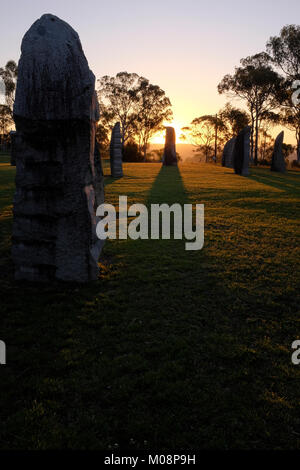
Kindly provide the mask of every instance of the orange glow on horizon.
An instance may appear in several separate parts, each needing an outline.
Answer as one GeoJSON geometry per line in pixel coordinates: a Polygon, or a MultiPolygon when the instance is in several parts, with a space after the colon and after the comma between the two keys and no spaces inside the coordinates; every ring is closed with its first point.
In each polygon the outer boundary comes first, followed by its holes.
{"type": "MultiPolygon", "coordinates": [[[[181,128],[185,126],[185,124],[177,121],[175,121],[168,123],[164,123],[164,124],[167,128],[167,126],[174,127],[176,136],[176,143],[186,143],[185,141],[180,139],[180,135],[182,134],[181,128]]],[[[165,141],[165,130],[163,130],[155,135],[150,141],[150,144],[160,144],[164,145],[165,141]]]]}

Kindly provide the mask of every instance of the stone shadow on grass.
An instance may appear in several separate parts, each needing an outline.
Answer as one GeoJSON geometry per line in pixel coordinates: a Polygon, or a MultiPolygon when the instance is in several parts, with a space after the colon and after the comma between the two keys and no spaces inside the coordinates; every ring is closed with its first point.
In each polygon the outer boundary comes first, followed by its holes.
{"type": "Polygon", "coordinates": [[[111,175],[104,175],[104,185],[105,187],[109,185],[114,183],[114,182],[119,180],[123,178],[124,177],[114,177],[111,175]]]}
{"type": "MultiPolygon", "coordinates": [[[[239,250],[221,252],[223,244],[216,237],[200,252],[186,252],[182,240],[146,240],[113,242],[111,251],[118,263],[103,270],[100,281],[86,285],[36,286],[25,288],[5,279],[0,284],[3,300],[0,318],[1,337],[7,344],[7,365],[3,370],[1,397],[3,408],[0,425],[0,448],[11,449],[85,448],[103,450],[112,448],[149,451],[153,449],[249,449],[296,448],[298,427],[296,374],[298,369],[291,364],[289,346],[295,335],[297,300],[293,290],[281,289],[280,270],[271,264],[265,264],[263,272],[259,271],[261,261],[252,256],[249,248],[239,257],[239,250]]],[[[161,169],[148,195],[147,203],[189,203],[179,169],[166,167],[161,169]]],[[[207,202],[205,189],[200,202],[207,202]]],[[[227,191],[226,196],[230,202],[231,192],[227,191]]]]}
{"type": "Polygon", "coordinates": [[[296,196],[300,196],[300,174],[297,182],[295,178],[289,178],[289,176],[297,176],[295,175],[289,175],[289,173],[283,174],[275,173],[268,170],[265,171],[252,169],[251,174],[249,177],[250,179],[262,184],[273,187],[280,190],[290,194],[292,193],[296,196]]]}
{"type": "Polygon", "coordinates": [[[152,186],[148,196],[146,204],[157,203],[164,203],[169,204],[178,203],[182,204],[184,203],[188,203],[188,195],[184,186],[180,171],[177,166],[162,166],[160,171],[157,176],[152,186]],[[170,177],[171,176],[172,180],[170,183],[170,177]]]}

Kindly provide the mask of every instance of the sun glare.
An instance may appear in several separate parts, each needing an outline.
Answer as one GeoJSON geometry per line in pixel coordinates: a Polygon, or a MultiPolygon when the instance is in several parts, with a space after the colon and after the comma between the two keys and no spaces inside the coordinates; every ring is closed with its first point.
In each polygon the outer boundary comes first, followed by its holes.
{"type": "MultiPolygon", "coordinates": [[[[185,125],[182,123],[177,122],[179,121],[173,121],[175,122],[168,123],[164,123],[165,127],[169,126],[174,127],[176,136],[176,143],[184,143],[184,141],[180,139],[180,135],[182,134],[181,128],[185,125]]],[[[154,144],[162,144],[162,146],[165,142],[165,130],[159,133],[158,133],[151,139],[151,143],[154,144]]]]}

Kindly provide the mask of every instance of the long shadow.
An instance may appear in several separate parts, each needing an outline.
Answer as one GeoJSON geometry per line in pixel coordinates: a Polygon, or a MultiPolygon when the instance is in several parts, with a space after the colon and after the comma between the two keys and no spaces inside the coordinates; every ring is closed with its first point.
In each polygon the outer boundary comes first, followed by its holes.
{"type": "Polygon", "coordinates": [[[299,218],[297,206],[296,202],[290,200],[299,197],[300,179],[297,181],[297,174],[290,175],[290,171],[282,175],[268,170],[251,168],[251,175],[247,178],[236,175],[220,168],[218,174],[225,183],[225,187],[216,185],[216,180],[210,184],[206,182],[201,188],[201,196],[207,203],[225,207],[235,207],[248,210],[259,210],[274,216],[283,217],[289,219],[295,219],[299,218]],[[257,188],[248,184],[251,180],[260,184],[257,188]],[[273,188],[279,190],[274,192],[273,188]]]}
{"type": "MultiPolygon", "coordinates": [[[[7,276],[1,283],[0,292],[6,300],[0,316],[1,333],[8,346],[8,366],[4,368],[0,430],[0,445],[10,448],[72,448],[109,449],[114,442],[120,449],[148,450],[152,448],[174,449],[217,448],[263,448],[286,447],[295,437],[292,431],[298,427],[297,402],[294,380],[284,381],[289,373],[293,380],[296,368],[291,365],[287,341],[294,339],[297,324],[291,312],[296,311],[297,301],[292,290],[285,292],[258,270],[260,259],[252,258],[251,249],[246,249],[247,256],[240,257],[228,233],[224,240],[217,234],[201,252],[185,252],[183,240],[157,240],[128,241],[112,244],[112,255],[119,256],[117,265],[103,269],[100,281],[85,286],[69,285],[24,287],[13,283],[7,276]]],[[[178,167],[163,167],[159,173],[147,197],[147,203],[185,203],[190,201],[178,167]]],[[[207,200],[205,187],[202,195],[207,200]]]]}
{"type": "Polygon", "coordinates": [[[285,174],[277,174],[279,173],[274,174],[267,170],[263,171],[264,170],[257,170],[252,169],[249,178],[258,182],[281,190],[287,193],[292,193],[299,196],[300,188],[300,178],[297,182],[293,175],[289,175],[289,173],[285,174]],[[293,178],[289,177],[293,176],[293,178]]]}
{"type": "Polygon", "coordinates": [[[135,177],[131,175],[132,176],[126,175],[121,176],[123,177],[114,177],[111,175],[104,175],[104,185],[105,187],[109,185],[114,183],[115,182],[120,180],[125,177],[127,181],[128,180],[137,180],[141,179],[139,177],[135,177]]]}
{"type": "MultiPolygon", "coordinates": [[[[179,167],[171,166],[162,166],[150,190],[145,204],[148,208],[149,212],[149,228],[150,226],[150,214],[151,216],[150,208],[151,204],[166,204],[170,206],[174,204],[179,204],[181,207],[183,216],[183,205],[190,203],[188,193],[185,188],[179,167]]],[[[165,242],[171,242],[175,249],[183,249],[185,241],[183,236],[183,240],[174,240],[174,220],[172,212],[171,215],[170,226],[171,240],[160,240],[161,246],[165,242]]],[[[157,243],[156,239],[153,243],[157,243]]],[[[161,227],[160,229],[160,235],[161,233],[161,227]]]]}
{"type": "Polygon", "coordinates": [[[157,176],[152,186],[148,196],[146,204],[157,203],[164,203],[168,204],[177,203],[187,203],[188,199],[188,196],[184,186],[180,171],[178,167],[169,166],[162,166],[160,171],[157,176]],[[170,175],[172,179],[170,182],[170,175]]]}
{"type": "MultiPolygon", "coordinates": [[[[148,231],[149,239],[126,240],[126,253],[124,260],[139,259],[137,270],[143,278],[143,272],[152,273],[153,287],[163,283],[175,285],[182,275],[185,277],[188,276],[191,259],[191,252],[185,250],[185,246],[184,229],[183,234],[182,239],[174,239],[174,215],[171,211],[170,218],[170,239],[162,239],[162,216],[160,219],[159,239],[151,239],[151,204],[166,204],[170,206],[177,204],[181,205],[183,215],[183,204],[190,203],[188,195],[184,185],[179,167],[166,167],[162,166],[153,183],[144,202],[148,209],[148,231]]],[[[163,289],[164,295],[168,294],[163,289]]]]}
{"type": "Polygon", "coordinates": [[[108,186],[108,185],[112,184],[116,181],[120,180],[123,177],[114,177],[111,175],[104,175],[104,187],[108,186]]]}

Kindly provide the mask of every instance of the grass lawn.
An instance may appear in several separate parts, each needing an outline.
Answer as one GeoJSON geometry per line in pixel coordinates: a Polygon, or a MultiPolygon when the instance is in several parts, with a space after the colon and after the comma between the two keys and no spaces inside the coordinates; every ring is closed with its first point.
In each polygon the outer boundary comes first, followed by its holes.
{"type": "Polygon", "coordinates": [[[202,251],[184,251],[184,241],[172,240],[108,241],[104,247],[99,280],[87,285],[69,284],[37,285],[14,282],[10,254],[10,240],[15,168],[0,160],[1,216],[1,294],[0,337],[7,345],[7,365],[1,367],[0,449],[37,449],[60,448],[113,450],[118,449],[164,450],[235,449],[300,449],[300,367],[291,363],[291,343],[300,337],[299,294],[299,199],[300,173],[290,171],[283,176],[264,169],[252,169],[250,178],[237,177],[231,170],[207,164],[184,164],[178,168],[163,168],[158,164],[125,164],[123,179],[106,178],[106,202],[117,203],[119,194],[128,196],[128,203],[205,203],[205,245],[202,251]]]}

